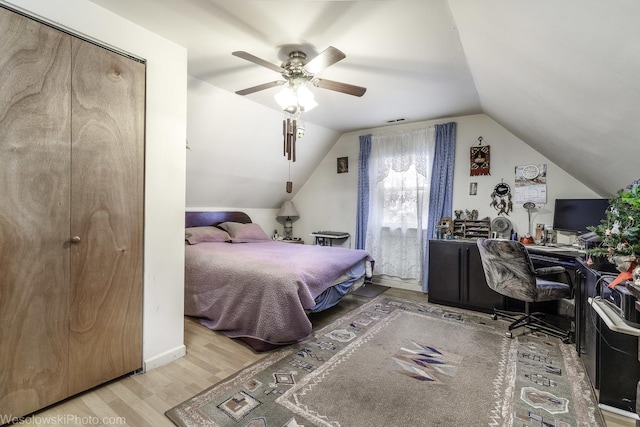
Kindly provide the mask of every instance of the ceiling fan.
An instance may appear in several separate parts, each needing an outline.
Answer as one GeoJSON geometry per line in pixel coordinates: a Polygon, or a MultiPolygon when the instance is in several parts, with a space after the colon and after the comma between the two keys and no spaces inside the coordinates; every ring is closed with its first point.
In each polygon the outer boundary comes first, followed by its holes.
{"type": "Polygon", "coordinates": [[[315,77],[317,73],[345,58],[346,54],[335,48],[330,46],[311,60],[307,60],[307,55],[303,52],[299,50],[295,50],[289,53],[289,58],[283,62],[280,66],[264,60],[244,51],[236,51],[231,53],[233,55],[280,73],[284,79],[262,84],[234,92],[239,95],[245,95],[285,84],[294,89],[308,82],[317,87],[360,97],[366,92],[366,88],[349,84],[339,82],[315,77]]]}

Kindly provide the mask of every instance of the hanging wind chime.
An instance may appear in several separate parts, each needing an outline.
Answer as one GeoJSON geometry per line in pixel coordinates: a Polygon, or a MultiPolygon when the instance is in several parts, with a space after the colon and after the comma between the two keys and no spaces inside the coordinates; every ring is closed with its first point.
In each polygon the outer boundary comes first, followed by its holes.
{"type": "Polygon", "coordinates": [[[297,120],[295,119],[287,118],[283,120],[283,153],[289,162],[289,179],[286,183],[286,193],[292,193],[292,185],[290,169],[291,163],[296,161],[296,148],[297,126],[297,120]]]}
{"type": "Polygon", "coordinates": [[[286,192],[291,194],[293,184],[291,180],[291,163],[296,161],[296,141],[304,136],[305,127],[298,115],[297,115],[292,117],[290,116],[283,120],[283,154],[289,162],[289,179],[286,183],[286,192]]]}

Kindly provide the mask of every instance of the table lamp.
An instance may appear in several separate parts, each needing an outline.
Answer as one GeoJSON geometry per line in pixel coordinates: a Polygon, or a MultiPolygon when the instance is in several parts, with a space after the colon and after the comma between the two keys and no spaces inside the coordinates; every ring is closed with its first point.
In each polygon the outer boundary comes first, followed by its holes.
{"type": "Polygon", "coordinates": [[[292,201],[285,201],[277,215],[277,219],[284,224],[284,231],[285,233],[284,240],[292,240],[292,222],[300,217],[294,206],[292,201]]]}

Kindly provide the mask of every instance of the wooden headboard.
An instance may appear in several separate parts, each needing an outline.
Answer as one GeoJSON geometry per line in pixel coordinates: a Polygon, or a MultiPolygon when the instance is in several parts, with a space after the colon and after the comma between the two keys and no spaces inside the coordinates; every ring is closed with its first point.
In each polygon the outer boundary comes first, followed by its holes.
{"type": "Polygon", "coordinates": [[[251,218],[246,213],[238,211],[219,211],[217,212],[185,212],[185,227],[214,226],[224,222],[252,223],[251,218]]]}

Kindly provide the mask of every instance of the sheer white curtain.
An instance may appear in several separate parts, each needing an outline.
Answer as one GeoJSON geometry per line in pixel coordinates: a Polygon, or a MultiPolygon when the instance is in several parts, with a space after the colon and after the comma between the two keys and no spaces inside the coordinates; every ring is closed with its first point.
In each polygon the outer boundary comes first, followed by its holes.
{"type": "Polygon", "coordinates": [[[366,239],[366,248],[375,260],[375,273],[407,279],[422,280],[422,267],[426,237],[430,179],[435,147],[435,136],[434,127],[392,134],[372,136],[369,160],[369,178],[370,200],[366,239]]]}

